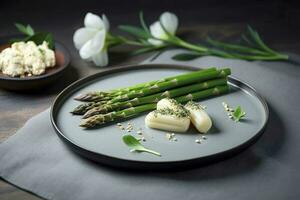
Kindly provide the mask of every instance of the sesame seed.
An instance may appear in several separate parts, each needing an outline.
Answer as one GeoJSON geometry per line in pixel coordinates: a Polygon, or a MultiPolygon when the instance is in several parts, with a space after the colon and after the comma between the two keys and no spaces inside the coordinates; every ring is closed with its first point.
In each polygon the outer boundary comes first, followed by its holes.
{"type": "Polygon", "coordinates": [[[127,132],[131,132],[131,130],[127,130],[127,132]]]}
{"type": "Polygon", "coordinates": [[[171,133],[171,136],[175,136],[175,133],[171,133]]]}
{"type": "Polygon", "coordinates": [[[173,141],[177,141],[177,138],[174,138],[173,141]]]}
{"type": "Polygon", "coordinates": [[[198,139],[196,139],[195,142],[199,144],[202,142],[198,139]]]}
{"type": "Polygon", "coordinates": [[[170,133],[166,133],[166,137],[169,141],[172,137],[170,133]]]}
{"type": "Polygon", "coordinates": [[[208,138],[206,136],[202,136],[202,139],[205,140],[208,138]]]}
{"type": "Polygon", "coordinates": [[[122,124],[121,123],[117,123],[117,126],[122,126],[122,124]]]}

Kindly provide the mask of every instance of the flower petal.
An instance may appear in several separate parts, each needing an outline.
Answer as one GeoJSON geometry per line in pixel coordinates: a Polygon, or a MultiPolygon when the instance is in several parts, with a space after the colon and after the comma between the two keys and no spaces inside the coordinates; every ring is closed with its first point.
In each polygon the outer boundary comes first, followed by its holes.
{"type": "Polygon", "coordinates": [[[101,66],[101,67],[109,65],[108,64],[108,55],[107,50],[103,50],[92,56],[92,59],[96,66],[101,66]]]}
{"type": "Polygon", "coordinates": [[[106,32],[108,32],[110,27],[110,24],[108,19],[104,13],[102,16],[102,18],[105,28],[106,32]]]}
{"type": "Polygon", "coordinates": [[[92,28],[81,28],[77,30],[76,30],[73,36],[73,41],[76,48],[79,49],[89,40],[96,34],[97,30],[92,28]]]}
{"type": "Polygon", "coordinates": [[[92,47],[91,43],[92,45],[92,40],[90,40],[86,42],[82,47],[79,52],[81,58],[84,59],[88,59],[95,54],[95,51],[92,50],[91,45],[92,47]]]}
{"type": "Polygon", "coordinates": [[[155,37],[155,38],[162,39],[166,39],[167,37],[166,33],[165,32],[161,26],[160,22],[158,21],[154,22],[150,27],[150,29],[151,35],[155,37]]]}
{"type": "Polygon", "coordinates": [[[172,13],[168,12],[164,12],[160,17],[160,21],[165,28],[168,32],[174,35],[175,34],[178,27],[178,19],[176,15],[172,13]]]}
{"type": "Polygon", "coordinates": [[[86,42],[82,47],[79,52],[82,59],[87,59],[94,55],[98,52],[102,50],[105,45],[105,38],[106,34],[105,30],[101,30],[96,33],[93,38],[86,42]]]}
{"type": "Polygon", "coordinates": [[[92,39],[91,46],[92,51],[96,52],[94,53],[101,51],[103,48],[105,44],[106,31],[105,30],[101,30],[96,33],[92,39]]]}
{"type": "Polygon", "coordinates": [[[103,21],[99,16],[92,13],[87,13],[84,20],[84,23],[86,27],[98,29],[100,30],[101,29],[105,29],[105,26],[103,21]]]}

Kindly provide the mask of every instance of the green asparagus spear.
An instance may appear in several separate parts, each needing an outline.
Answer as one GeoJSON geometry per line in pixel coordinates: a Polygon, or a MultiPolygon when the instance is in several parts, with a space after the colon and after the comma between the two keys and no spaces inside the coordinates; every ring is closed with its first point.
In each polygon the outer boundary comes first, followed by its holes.
{"type": "Polygon", "coordinates": [[[172,80],[178,78],[187,78],[192,74],[196,73],[199,74],[216,71],[216,68],[207,68],[209,69],[205,69],[193,72],[180,75],[166,78],[154,81],[146,82],[148,83],[143,83],[132,86],[125,88],[117,89],[106,92],[100,91],[94,92],[90,92],[83,94],[81,94],[73,99],[83,101],[98,101],[109,100],[113,98],[114,97],[126,94],[129,92],[138,91],[156,84],[172,80]]]}
{"type": "MultiPolygon", "coordinates": [[[[116,120],[120,120],[136,116],[146,111],[148,111],[152,110],[156,108],[156,104],[154,103],[152,104],[147,104],[139,106],[129,108],[115,112],[111,112],[106,114],[101,114],[92,116],[86,119],[83,119],[80,125],[81,127],[90,128],[97,126],[102,125],[106,123],[111,122],[116,120]]],[[[223,86],[219,86],[198,92],[191,93],[180,97],[175,98],[178,102],[183,103],[192,100],[197,100],[205,98],[222,94],[228,92],[229,88],[228,84],[223,86]]]]}
{"type": "Polygon", "coordinates": [[[83,118],[87,118],[94,115],[100,114],[104,114],[109,112],[121,110],[123,109],[132,107],[145,104],[158,102],[160,100],[167,97],[172,98],[179,96],[180,96],[193,92],[199,91],[217,86],[222,85],[226,85],[227,83],[227,79],[225,78],[221,78],[219,79],[215,79],[211,80],[182,87],[159,93],[144,97],[138,97],[127,101],[114,103],[112,104],[104,104],[93,108],[88,111],[84,114],[83,118]]]}
{"type": "Polygon", "coordinates": [[[218,78],[225,77],[231,73],[230,69],[228,68],[204,73],[196,72],[187,76],[181,76],[177,78],[167,81],[159,83],[156,84],[138,91],[133,91],[126,94],[115,97],[109,101],[107,102],[110,103],[114,103],[122,101],[126,101],[137,97],[142,97],[146,96],[170,89],[198,82],[200,82],[212,79],[218,78]]]}
{"type": "Polygon", "coordinates": [[[74,108],[75,109],[71,111],[72,114],[77,115],[82,115],[86,113],[87,111],[96,107],[98,107],[102,105],[106,105],[107,101],[101,101],[97,102],[89,102],[81,104],[74,108]]]}

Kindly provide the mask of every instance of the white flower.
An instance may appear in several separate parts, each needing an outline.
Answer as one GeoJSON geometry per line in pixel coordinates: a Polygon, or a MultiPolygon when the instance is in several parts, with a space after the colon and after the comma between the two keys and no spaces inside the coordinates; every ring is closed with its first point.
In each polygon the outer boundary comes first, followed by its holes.
{"type": "MultiPolygon", "coordinates": [[[[178,19],[176,15],[172,13],[168,12],[164,12],[160,17],[159,21],[154,22],[150,27],[150,31],[152,36],[156,38],[164,40],[168,39],[169,36],[168,35],[165,31],[166,30],[169,34],[174,35],[175,35],[178,25],[178,19]],[[163,27],[161,25],[162,23],[163,27]],[[165,30],[163,28],[164,26],[165,30]]],[[[154,45],[162,45],[163,43],[163,41],[151,38],[147,41],[154,45]]]]}
{"type": "Polygon", "coordinates": [[[80,57],[83,59],[92,61],[98,66],[106,66],[108,63],[108,58],[106,41],[106,37],[109,30],[109,22],[105,15],[102,15],[102,18],[97,15],[91,13],[87,13],[84,20],[84,27],[79,29],[74,33],[73,40],[75,46],[79,51],[80,57]]]}

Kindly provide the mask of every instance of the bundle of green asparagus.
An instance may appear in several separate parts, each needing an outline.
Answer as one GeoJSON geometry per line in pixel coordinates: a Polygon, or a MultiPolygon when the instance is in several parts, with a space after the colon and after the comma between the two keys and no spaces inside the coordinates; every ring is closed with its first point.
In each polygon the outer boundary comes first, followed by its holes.
{"type": "Polygon", "coordinates": [[[103,92],[105,91],[90,92],[75,97],[75,100],[86,102],[76,107],[71,113],[84,116],[80,126],[87,128],[93,127],[117,120],[124,119],[138,115],[146,111],[150,111],[156,109],[156,102],[164,98],[173,98],[182,103],[192,100],[197,100],[221,94],[228,92],[229,88],[227,84],[227,77],[231,72],[229,68],[222,69],[210,68],[209,69],[201,70],[177,76],[171,77],[127,87],[103,92]]]}

